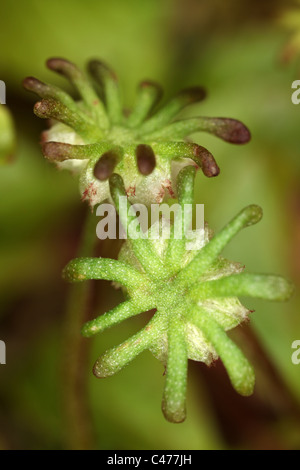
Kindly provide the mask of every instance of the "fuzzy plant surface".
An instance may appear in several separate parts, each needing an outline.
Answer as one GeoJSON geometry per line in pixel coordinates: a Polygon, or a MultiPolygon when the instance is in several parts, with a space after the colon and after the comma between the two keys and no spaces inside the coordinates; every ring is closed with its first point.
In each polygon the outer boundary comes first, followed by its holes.
{"type": "Polygon", "coordinates": [[[114,72],[104,63],[96,60],[89,62],[89,71],[100,89],[98,93],[88,79],[73,63],[61,58],[52,58],[47,61],[48,68],[63,75],[71,81],[80,97],[77,101],[58,87],[44,83],[33,77],[27,77],[23,82],[25,88],[38,94],[43,99],[34,105],[34,112],[38,117],[51,119],[52,124],[49,130],[43,133],[42,147],[45,157],[54,162],[61,168],[67,168],[80,174],[80,191],[82,199],[88,201],[92,207],[110,196],[108,178],[114,173],[121,175],[125,184],[126,192],[131,201],[147,204],[160,203],[164,198],[176,197],[176,178],[180,169],[188,164],[200,167],[207,177],[218,176],[219,168],[212,155],[208,150],[201,146],[185,140],[193,133],[203,131],[213,134],[228,142],[242,144],[250,140],[250,132],[239,120],[225,118],[197,117],[175,120],[181,110],[204,99],[205,93],[202,87],[192,87],[183,90],[161,108],[157,107],[162,94],[161,86],[150,80],[139,83],[135,105],[130,113],[123,110],[117,78],[114,72]]]}
{"type": "MultiPolygon", "coordinates": [[[[96,377],[102,378],[111,376],[119,371],[147,348],[165,365],[165,380],[162,407],[166,419],[176,423],[184,421],[186,414],[186,398],[188,359],[205,362],[208,366],[220,356],[231,382],[238,393],[246,396],[252,393],[255,380],[253,368],[241,351],[225,333],[247,319],[249,312],[239,301],[238,296],[245,296],[282,301],[288,299],[293,289],[292,285],[281,276],[246,273],[241,265],[227,260],[221,257],[222,250],[241,229],[257,223],[262,217],[262,209],[255,205],[248,206],[229,222],[217,235],[213,236],[207,227],[202,230],[192,230],[194,237],[192,241],[186,237],[186,228],[192,222],[192,210],[187,211],[185,217],[181,219],[181,237],[177,236],[174,228],[176,218],[171,226],[169,239],[160,236],[156,239],[150,235],[156,227],[151,226],[147,232],[137,229],[134,235],[129,230],[130,222],[137,220],[127,197],[127,210],[119,213],[123,226],[128,228],[127,238],[117,260],[102,258],[80,258],[72,260],[64,270],[64,278],[74,283],[94,279],[112,280],[125,288],[126,300],[111,310],[85,324],[82,329],[82,335],[89,337],[140,313],[154,309],[154,314],[146,326],[124,342],[105,352],[96,362],[93,370],[96,377]]],[[[180,171],[177,180],[178,202],[183,211],[193,205],[193,199],[195,167],[187,166],[180,171]]],[[[120,196],[126,196],[126,190],[121,175],[113,174],[109,180],[111,196],[118,211],[120,196]]]]}

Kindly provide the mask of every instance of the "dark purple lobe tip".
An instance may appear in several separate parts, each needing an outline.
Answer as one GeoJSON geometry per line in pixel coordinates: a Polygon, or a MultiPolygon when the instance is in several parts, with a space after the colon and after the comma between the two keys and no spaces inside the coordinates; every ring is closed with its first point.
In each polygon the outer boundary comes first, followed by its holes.
{"type": "Polygon", "coordinates": [[[118,161],[118,155],[113,150],[109,150],[109,151],[104,153],[99,159],[95,165],[94,170],[94,174],[95,178],[101,181],[104,181],[110,178],[118,161]]]}
{"type": "Polygon", "coordinates": [[[208,177],[213,177],[218,176],[219,172],[220,174],[220,169],[217,164],[212,154],[205,148],[201,146],[197,145],[194,148],[194,154],[196,158],[199,163],[204,175],[208,177]]]}
{"type": "Polygon", "coordinates": [[[233,119],[225,118],[219,118],[216,123],[216,134],[228,142],[236,144],[243,144],[249,142],[251,136],[250,132],[246,126],[241,122],[237,120],[233,119]]]}
{"type": "Polygon", "coordinates": [[[45,84],[39,80],[34,77],[30,77],[32,76],[25,78],[22,83],[24,88],[29,91],[38,92],[40,88],[45,86],[45,84]]]}
{"type": "Polygon", "coordinates": [[[195,87],[190,87],[182,90],[179,92],[177,96],[182,99],[188,104],[190,104],[198,102],[203,100],[206,96],[206,91],[203,87],[197,86],[193,86],[195,87]]]}
{"type": "Polygon", "coordinates": [[[146,176],[150,175],[153,171],[156,165],[156,162],[155,155],[151,146],[143,144],[141,144],[136,147],[136,154],[137,164],[139,171],[142,175],[146,176]]]}
{"type": "Polygon", "coordinates": [[[42,151],[44,156],[50,160],[61,161],[63,161],[71,157],[72,157],[72,150],[73,146],[69,144],[58,142],[54,142],[50,141],[48,142],[43,142],[42,145],[42,151]]]}
{"type": "Polygon", "coordinates": [[[53,108],[53,105],[47,100],[43,100],[38,102],[34,105],[34,112],[38,117],[43,118],[48,118],[51,116],[53,108]]]}
{"type": "Polygon", "coordinates": [[[46,64],[49,69],[66,76],[72,78],[79,74],[81,75],[76,65],[69,61],[63,58],[51,58],[47,60],[46,64]]]}
{"type": "Polygon", "coordinates": [[[46,142],[42,143],[42,151],[44,156],[50,159],[54,159],[55,160],[58,158],[60,158],[60,145],[62,144],[55,142],[46,142]]]}

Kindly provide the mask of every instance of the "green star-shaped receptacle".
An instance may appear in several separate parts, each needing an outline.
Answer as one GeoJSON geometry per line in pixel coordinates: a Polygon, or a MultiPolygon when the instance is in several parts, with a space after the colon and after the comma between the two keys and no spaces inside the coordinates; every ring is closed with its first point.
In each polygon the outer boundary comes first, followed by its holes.
{"type": "MultiPolygon", "coordinates": [[[[241,265],[228,261],[220,256],[223,249],[242,228],[258,223],[262,215],[262,209],[254,204],[242,210],[221,232],[212,237],[207,229],[194,231],[194,241],[186,238],[186,227],[191,223],[192,213],[188,210],[186,218],[182,218],[181,237],[175,236],[175,222],[171,227],[169,240],[160,236],[156,239],[150,234],[158,228],[153,226],[145,233],[141,230],[132,235],[128,229],[128,237],[117,260],[101,258],[79,258],[70,262],[64,270],[64,277],[73,282],[95,279],[112,280],[124,286],[127,293],[127,299],[112,310],[85,324],[82,330],[83,336],[92,336],[128,318],[150,310],[155,309],[154,315],[145,327],[123,343],[105,352],[95,363],[94,374],[98,377],[108,377],[119,371],[145,349],[149,349],[166,366],[166,374],[163,401],[163,411],[166,418],[173,422],[183,422],[186,414],[185,405],[188,359],[210,363],[220,357],[227,371],[233,386],[241,395],[252,394],[255,379],[253,369],[241,351],[227,336],[226,331],[236,326],[248,317],[248,310],[239,302],[238,295],[274,300],[285,300],[290,296],[293,289],[290,283],[280,276],[244,273],[241,265]]],[[[183,211],[193,203],[193,187],[195,168],[188,166],[180,171],[177,181],[178,202],[183,211]]],[[[121,175],[113,174],[110,178],[110,189],[112,198],[118,211],[120,196],[127,195],[121,175]]],[[[128,222],[135,220],[130,203],[127,198],[127,212],[121,211],[119,215],[123,225],[129,227],[128,222]]]]}

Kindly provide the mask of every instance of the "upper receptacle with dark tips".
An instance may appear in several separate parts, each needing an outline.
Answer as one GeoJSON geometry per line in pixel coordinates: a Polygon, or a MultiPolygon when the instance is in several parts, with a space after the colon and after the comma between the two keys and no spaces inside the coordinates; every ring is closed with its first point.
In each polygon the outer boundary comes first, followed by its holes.
{"type": "Polygon", "coordinates": [[[35,114],[40,118],[51,119],[52,125],[49,130],[43,133],[43,142],[42,147],[44,155],[60,167],[80,172],[80,191],[83,199],[88,201],[93,206],[110,197],[108,180],[113,172],[122,176],[128,196],[133,200],[146,204],[159,203],[166,197],[176,197],[176,178],[180,168],[190,165],[201,169],[206,177],[218,176],[219,168],[212,154],[200,145],[185,141],[193,133],[202,131],[210,133],[228,142],[238,144],[246,143],[251,138],[248,129],[238,120],[226,118],[195,117],[178,120],[179,113],[187,107],[201,102],[206,96],[205,90],[197,85],[184,89],[159,108],[158,104],[162,95],[162,89],[155,81],[145,80],[138,84],[136,102],[130,112],[124,113],[117,75],[106,63],[93,59],[88,66],[89,73],[98,85],[99,94],[87,76],[73,63],[62,58],[52,58],[47,61],[48,68],[66,77],[72,84],[79,96],[78,101],[56,86],[45,83],[33,77],[26,78],[23,83],[25,88],[39,95],[41,99],[34,107],[35,114]],[[173,161],[178,162],[173,168],[173,161]]]}

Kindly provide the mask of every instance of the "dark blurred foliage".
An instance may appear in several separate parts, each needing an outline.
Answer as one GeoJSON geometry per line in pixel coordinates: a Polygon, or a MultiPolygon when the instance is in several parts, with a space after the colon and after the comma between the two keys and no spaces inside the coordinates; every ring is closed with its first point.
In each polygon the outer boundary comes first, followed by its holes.
{"type": "MultiPolygon", "coordinates": [[[[257,377],[256,391],[251,398],[240,398],[231,387],[221,362],[209,368],[201,364],[190,364],[187,421],[179,426],[165,422],[160,409],[164,368],[147,352],[115,377],[101,381],[92,377],[92,366],[99,353],[138,330],[147,317],[135,318],[92,340],[84,340],[83,354],[78,368],[87,387],[89,418],[94,434],[92,446],[102,449],[190,449],[251,448],[294,449],[300,447],[300,367],[291,363],[291,343],[300,337],[299,297],[300,269],[300,209],[299,108],[291,103],[291,82],[297,78],[297,58],[284,65],[281,60],[285,46],[297,32],[280,21],[298,3],[285,1],[193,0],[138,1],[54,0],[50,2],[5,0],[1,4],[2,24],[1,28],[0,77],[7,84],[7,105],[13,116],[16,133],[16,149],[13,161],[0,167],[0,260],[0,338],[7,344],[7,365],[0,365],[0,449],[60,449],[71,445],[78,423],[67,424],[65,408],[65,383],[66,327],[65,312],[69,287],[61,279],[61,270],[68,261],[75,256],[87,209],[80,201],[76,181],[68,173],[60,172],[43,159],[39,146],[40,134],[46,124],[33,115],[32,108],[35,98],[21,89],[21,81],[28,74],[71,89],[65,81],[45,68],[45,60],[52,56],[66,57],[82,67],[89,58],[99,57],[110,63],[120,77],[126,108],[133,104],[136,83],[146,77],[163,83],[166,99],[184,86],[203,85],[209,90],[205,103],[194,106],[194,114],[232,117],[242,120],[252,131],[252,141],[247,146],[235,147],[208,135],[196,134],[195,141],[211,149],[221,168],[221,174],[211,181],[197,175],[197,202],[205,203],[205,218],[214,230],[218,230],[245,205],[255,202],[264,208],[263,222],[239,235],[226,251],[228,257],[246,264],[249,271],[272,272],[290,277],[296,285],[296,293],[290,302],[282,304],[245,300],[247,307],[255,309],[250,322],[231,333],[254,365],[257,377]]],[[[90,315],[96,316],[119,302],[123,295],[105,281],[91,283],[90,315]]],[[[118,243],[98,242],[96,254],[117,257],[118,243]]]]}

